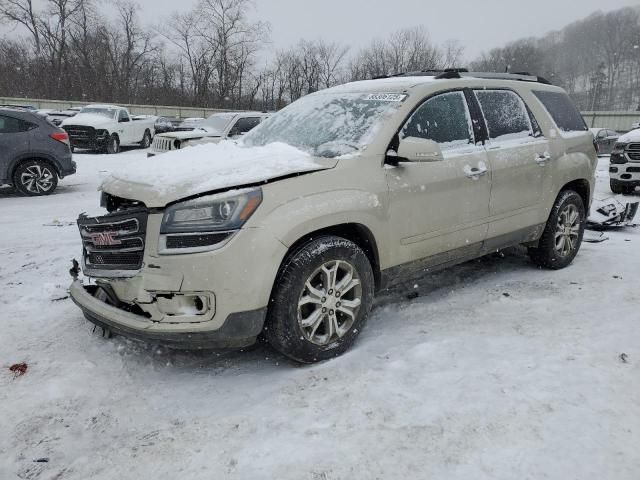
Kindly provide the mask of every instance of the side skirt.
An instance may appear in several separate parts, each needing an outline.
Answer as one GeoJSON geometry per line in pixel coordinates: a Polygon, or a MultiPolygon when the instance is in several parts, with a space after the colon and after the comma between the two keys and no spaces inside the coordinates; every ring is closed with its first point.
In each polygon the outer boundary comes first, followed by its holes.
{"type": "Polygon", "coordinates": [[[381,282],[380,291],[388,288],[396,283],[421,272],[425,274],[435,273],[455,265],[469,261],[499,250],[521,244],[531,245],[538,241],[546,224],[541,224],[532,227],[528,227],[505,235],[491,238],[481,242],[428,257],[385,269],[381,273],[381,282]]]}

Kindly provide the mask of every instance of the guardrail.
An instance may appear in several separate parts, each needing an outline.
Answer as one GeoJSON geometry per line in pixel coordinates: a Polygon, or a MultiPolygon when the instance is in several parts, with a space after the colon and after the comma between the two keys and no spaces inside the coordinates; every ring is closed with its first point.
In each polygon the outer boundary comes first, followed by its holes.
{"type": "Polygon", "coordinates": [[[587,111],[581,113],[589,127],[595,127],[606,128],[620,132],[625,132],[630,130],[633,123],[640,122],[640,111],[587,111]]]}
{"type": "MultiPolygon", "coordinates": [[[[600,127],[625,132],[631,129],[631,125],[636,122],[640,122],[640,111],[586,111],[581,113],[589,127],[600,127]]],[[[155,115],[173,118],[206,117],[214,113],[228,111],[230,110],[225,109],[168,106],[123,104],[118,105],[127,107],[133,115],[155,115]]],[[[81,107],[91,102],[69,101],[4,97],[0,97],[0,104],[31,105],[39,109],[51,109],[62,110],[72,107],[81,107]]]]}
{"type": "MultiPolygon", "coordinates": [[[[228,109],[202,108],[171,106],[146,105],[124,104],[118,104],[116,105],[126,107],[132,115],[154,115],[172,118],[207,117],[214,113],[228,111],[228,109]]],[[[63,110],[73,107],[81,107],[91,103],[101,103],[99,102],[63,101],[59,100],[36,99],[5,97],[0,97],[0,105],[30,105],[40,109],[46,109],[63,110]]]]}

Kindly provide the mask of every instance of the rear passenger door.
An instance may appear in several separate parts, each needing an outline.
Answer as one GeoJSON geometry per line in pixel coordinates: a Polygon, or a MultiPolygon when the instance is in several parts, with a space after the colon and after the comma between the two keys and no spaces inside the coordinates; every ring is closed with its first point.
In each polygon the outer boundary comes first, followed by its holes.
{"type": "Polygon", "coordinates": [[[513,234],[539,223],[540,210],[543,206],[543,194],[544,180],[548,172],[551,159],[548,141],[544,137],[535,119],[520,96],[511,90],[494,90],[485,89],[474,91],[483,114],[489,138],[485,145],[492,176],[490,211],[491,220],[487,238],[513,234]]]}

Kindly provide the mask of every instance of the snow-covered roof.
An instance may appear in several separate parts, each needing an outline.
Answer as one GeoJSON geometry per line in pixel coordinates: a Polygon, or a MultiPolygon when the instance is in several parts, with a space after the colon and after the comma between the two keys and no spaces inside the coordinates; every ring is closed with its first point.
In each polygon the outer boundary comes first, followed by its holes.
{"type": "Polygon", "coordinates": [[[90,104],[85,106],[90,108],[109,109],[118,109],[123,108],[125,107],[120,107],[115,105],[103,104],[90,104]]]}

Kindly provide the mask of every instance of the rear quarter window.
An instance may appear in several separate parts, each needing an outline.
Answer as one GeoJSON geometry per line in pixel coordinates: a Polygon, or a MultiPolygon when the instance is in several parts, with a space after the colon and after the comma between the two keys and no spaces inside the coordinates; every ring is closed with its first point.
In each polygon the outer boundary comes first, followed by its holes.
{"type": "Polygon", "coordinates": [[[542,91],[538,91],[534,90],[533,93],[544,106],[553,119],[559,129],[565,132],[587,131],[588,128],[582,116],[567,94],[562,92],[542,91]]]}

